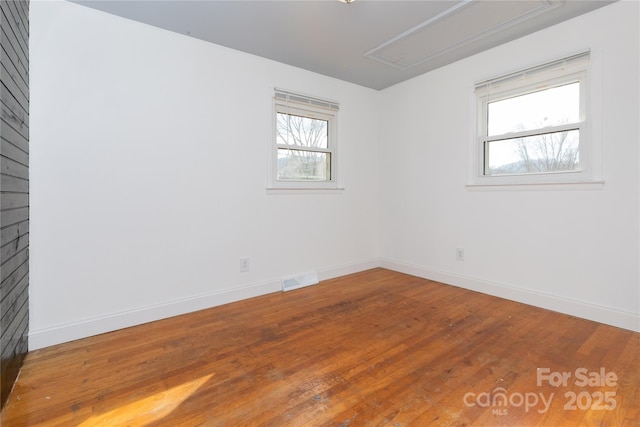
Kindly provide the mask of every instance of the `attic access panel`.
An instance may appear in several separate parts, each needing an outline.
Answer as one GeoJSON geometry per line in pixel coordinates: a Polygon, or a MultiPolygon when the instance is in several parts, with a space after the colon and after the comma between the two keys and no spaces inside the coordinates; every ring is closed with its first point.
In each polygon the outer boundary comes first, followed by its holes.
{"type": "Polygon", "coordinates": [[[474,0],[463,0],[448,9],[365,53],[365,56],[394,67],[405,70],[434,59],[462,47],[473,43],[563,5],[563,0],[482,1],[474,0]]]}

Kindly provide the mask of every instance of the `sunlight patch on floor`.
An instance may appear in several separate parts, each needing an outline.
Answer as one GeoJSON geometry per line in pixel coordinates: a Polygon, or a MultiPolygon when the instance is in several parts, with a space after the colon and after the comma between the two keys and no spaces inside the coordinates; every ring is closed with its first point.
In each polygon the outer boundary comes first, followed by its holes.
{"type": "Polygon", "coordinates": [[[169,414],[194,393],[215,374],[210,374],[189,382],[184,383],[164,391],[155,394],[127,405],[121,406],[110,411],[90,418],[77,427],[108,426],[119,426],[131,424],[140,425],[145,425],[160,420],[169,414]]]}

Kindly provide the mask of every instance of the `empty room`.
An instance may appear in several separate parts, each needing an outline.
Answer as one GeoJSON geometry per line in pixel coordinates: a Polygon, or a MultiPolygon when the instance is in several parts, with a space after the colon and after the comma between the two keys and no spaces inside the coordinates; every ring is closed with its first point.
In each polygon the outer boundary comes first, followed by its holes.
{"type": "Polygon", "coordinates": [[[640,419],[640,2],[635,0],[257,1],[128,1],[1,0],[1,239],[1,426],[637,426],[640,419]]]}

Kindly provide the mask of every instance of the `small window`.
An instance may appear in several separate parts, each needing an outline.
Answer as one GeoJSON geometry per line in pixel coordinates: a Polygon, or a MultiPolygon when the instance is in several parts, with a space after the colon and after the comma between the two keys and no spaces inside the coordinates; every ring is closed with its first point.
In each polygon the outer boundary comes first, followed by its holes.
{"type": "Polygon", "coordinates": [[[274,129],[272,157],[271,184],[272,188],[336,188],[336,157],[337,153],[336,128],[336,117],[339,107],[337,103],[283,91],[276,90],[274,98],[275,125],[274,129]]]}
{"type": "Polygon", "coordinates": [[[477,136],[474,145],[474,168],[471,184],[527,184],[577,182],[589,180],[592,172],[592,153],[588,122],[587,72],[590,56],[588,52],[491,80],[476,85],[477,121],[477,136]]]}
{"type": "Polygon", "coordinates": [[[484,139],[484,175],[494,175],[537,173],[571,172],[580,171],[579,152],[581,128],[583,124],[580,113],[580,80],[558,86],[504,99],[487,102],[487,135],[484,139]]]}

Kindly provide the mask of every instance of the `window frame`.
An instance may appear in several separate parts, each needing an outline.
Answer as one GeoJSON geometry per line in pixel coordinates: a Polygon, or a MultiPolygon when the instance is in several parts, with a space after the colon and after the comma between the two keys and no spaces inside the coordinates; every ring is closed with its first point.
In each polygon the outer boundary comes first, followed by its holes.
{"type": "Polygon", "coordinates": [[[470,149],[470,162],[467,187],[518,186],[527,186],[562,184],[602,184],[601,167],[600,143],[595,133],[593,124],[597,118],[599,109],[593,95],[598,91],[594,83],[593,68],[594,52],[586,51],[581,53],[477,83],[473,92],[474,129],[470,149]],[[486,175],[486,142],[546,134],[575,129],[579,130],[579,170],[504,174],[486,175]],[[488,105],[493,102],[529,94],[576,82],[580,82],[579,97],[579,121],[564,125],[545,127],[508,134],[488,136],[488,105]]]}
{"type": "Polygon", "coordinates": [[[314,190],[321,189],[338,189],[338,166],[337,119],[339,106],[337,102],[283,90],[276,88],[272,100],[272,129],[271,133],[269,179],[268,189],[302,190],[307,189],[314,190]],[[329,180],[310,180],[278,179],[278,149],[290,149],[292,145],[279,144],[277,140],[277,120],[278,114],[285,114],[327,121],[327,148],[311,147],[298,149],[302,151],[328,153],[330,157],[329,166],[329,180]]]}

